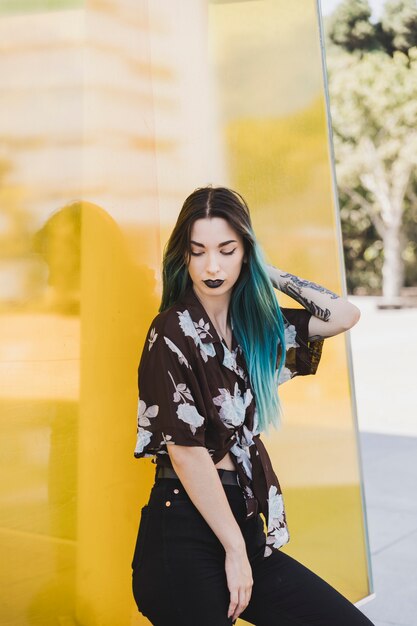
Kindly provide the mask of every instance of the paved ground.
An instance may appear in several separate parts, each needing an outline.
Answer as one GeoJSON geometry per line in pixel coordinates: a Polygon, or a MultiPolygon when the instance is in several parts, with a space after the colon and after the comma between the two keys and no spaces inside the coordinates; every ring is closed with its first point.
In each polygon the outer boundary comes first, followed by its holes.
{"type": "Polygon", "coordinates": [[[369,297],[349,297],[350,301],[358,306],[361,311],[361,319],[349,332],[351,341],[359,427],[362,431],[417,436],[417,396],[416,392],[417,368],[417,308],[382,310],[376,308],[377,299],[369,297]]]}
{"type": "Polygon", "coordinates": [[[376,598],[359,608],[378,626],[417,626],[417,437],[409,437],[370,433],[361,433],[360,437],[365,488],[372,568],[376,598]]]}
{"type": "Polygon", "coordinates": [[[417,388],[417,309],[388,310],[378,311],[373,298],[349,297],[362,311],[360,322],[350,331],[355,389],[363,468],[375,598],[359,608],[378,626],[417,626],[417,388]]]}

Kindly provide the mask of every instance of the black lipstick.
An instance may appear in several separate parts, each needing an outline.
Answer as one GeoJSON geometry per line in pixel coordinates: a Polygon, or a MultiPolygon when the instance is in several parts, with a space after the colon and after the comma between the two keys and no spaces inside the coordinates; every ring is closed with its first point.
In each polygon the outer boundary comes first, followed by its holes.
{"type": "Polygon", "coordinates": [[[224,280],[207,280],[203,281],[209,288],[216,288],[223,284],[224,280]]]}

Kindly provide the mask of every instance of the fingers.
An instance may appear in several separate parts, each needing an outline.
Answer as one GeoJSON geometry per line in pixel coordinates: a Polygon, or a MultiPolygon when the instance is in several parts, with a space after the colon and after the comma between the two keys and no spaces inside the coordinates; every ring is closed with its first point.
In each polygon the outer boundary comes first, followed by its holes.
{"type": "Polygon", "coordinates": [[[252,590],[252,586],[246,588],[243,587],[232,592],[227,616],[232,618],[233,623],[245,609],[249,603],[251,595],[252,590]]]}
{"type": "Polygon", "coordinates": [[[227,616],[229,618],[233,615],[236,608],[238,604],[239,598],[239,593],[238,589],[236,589],[230,592],[230,601],[227,616]]]}
{"type": "Polygon", "coordinates": [[[239,601],[233,613],[232,617],[232,621],[236,620],[242,612],[243,612],[247,605],[246,599],[247,595],[244,590],[240,590],[239,597],[239,601]]]}

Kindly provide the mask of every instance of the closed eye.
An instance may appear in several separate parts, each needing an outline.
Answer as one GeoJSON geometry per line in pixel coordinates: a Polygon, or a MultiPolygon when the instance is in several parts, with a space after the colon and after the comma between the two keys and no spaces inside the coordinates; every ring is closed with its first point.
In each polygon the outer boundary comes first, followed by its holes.
{"type": "MultiPolygon", "coordinates": [[[[226,255],[232,255],[235,251],[237,249],[235,249],[230,252],[221,252],[221,254],[226,255]]],[[[203,252],[199,253],[196,253],[191,251],[191,255],[196,256],[200,256],[204,253],[203,252]]]]}

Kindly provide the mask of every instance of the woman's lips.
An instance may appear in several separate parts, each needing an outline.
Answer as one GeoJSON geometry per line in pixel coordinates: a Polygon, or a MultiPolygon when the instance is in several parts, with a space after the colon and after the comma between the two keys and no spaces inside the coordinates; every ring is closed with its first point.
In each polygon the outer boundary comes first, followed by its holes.
{"type": "Polygon", "coordinates": [[[209,288],[216,288],[223,284],[224,280],[207,280],[203,281],[209,288]]]}

